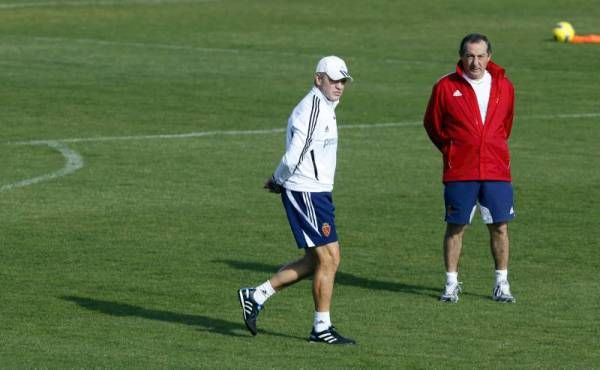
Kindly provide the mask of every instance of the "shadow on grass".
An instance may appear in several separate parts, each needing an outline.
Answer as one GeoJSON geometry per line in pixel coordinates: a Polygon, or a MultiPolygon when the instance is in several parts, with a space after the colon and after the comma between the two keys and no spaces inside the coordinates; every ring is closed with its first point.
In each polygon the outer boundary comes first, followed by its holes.
{"type": "MultiPolygon", "coordinates": [[[[86,309],[109,315],[123,317],[129,316],[172,323],[183,324],[195,327],[202,331],[237,337],[249,337],[240,317],[240,322],[233,322],[201,315],[194,315],[177,313],[169,311],[151,309],[129,304],[83,297],[71,296],[62,296],[61,299],[72,302],[86,309]]],[[[304,338],[259,329],[259,334],[264,334],[281,337],[305,340],[304,338]]]]}
{"type": "MultiPolygon", "coordinates": [[[[383,290],[393,292],[430,296],[438,299],[442,287],[431,287],[386,281],[382,281],[358,276],[340,271],[336,273],[336,284],[353,286],[373,290],[383,290]]],[[[224,263],[235,269],[257,271],[272,274],[281,267],[257,262],[252,262],[229,260],[213,260],[213,262],[220,263],[224,263]]]]}

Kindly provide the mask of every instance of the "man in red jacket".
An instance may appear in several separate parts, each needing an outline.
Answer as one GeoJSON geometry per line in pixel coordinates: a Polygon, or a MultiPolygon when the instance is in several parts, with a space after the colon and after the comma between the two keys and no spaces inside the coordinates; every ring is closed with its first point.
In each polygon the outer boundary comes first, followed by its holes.
{"type": "Polygon", "coordinates": [[[514,108],[514,89],[502,68],[491,61],[491,44],[485,35],[469,34],[463,38],[459,50],[460,60],[457,64],[456,71],[441,78],[434,86],[424,118],[424,125],[430,139],[443,155],[443,172],[446,230],[444,238],[444,258],[447,278],[445,288],[440,297],[441,301],[456,303],[463,286],[458,280],[458,267],[464,231],[471,222],[478,203],[481,215],[489,230],[491,250],[495,261],[496,281],[491,298],[499,302],[515,302],[508,281],[509,240],[507,222],[514,218],[509,149],[507,143],[512,128],[514,108]]]}

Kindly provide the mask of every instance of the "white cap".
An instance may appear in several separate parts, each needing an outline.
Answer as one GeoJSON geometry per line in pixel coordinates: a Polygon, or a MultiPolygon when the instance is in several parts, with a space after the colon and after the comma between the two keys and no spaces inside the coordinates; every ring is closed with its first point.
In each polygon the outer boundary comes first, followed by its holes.
{"type": "Polygon", "coordinates": [[[345,79],[353,80],[348,71],[348,69],[344,61],[340,58],[336,56],[328,56],[321,59],[318,63],[316,69],[316,73],[325,72],[329,77],[329,78],[335,81],[345,79]]]}

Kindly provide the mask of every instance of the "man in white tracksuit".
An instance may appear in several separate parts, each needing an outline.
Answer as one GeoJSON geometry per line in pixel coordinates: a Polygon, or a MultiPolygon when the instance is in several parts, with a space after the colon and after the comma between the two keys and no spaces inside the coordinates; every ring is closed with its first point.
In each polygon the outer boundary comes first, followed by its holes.
{"type": "Polygon", "coordinates": [[[336,56],[328,56],[319,60],[314,77],[314,86],[295,108],[289,117],[287,131],[286,151],[274,174],[263,186],[270,191],[281,194],[288,219],[298,247],[306,250],[303,257],[284,266],[267,281],[253,288],[241,288],[238,293],[245,323],[251,334],[256,335],[256,319],[267,299],[280,290],[308,276],[313,275],[313,297],[315,306],[314,323],[308,341],[330,344],[355,344],[354,340],[341,336],[331,323],[330,308],[335,276],[340,260],[339,245],[334,220],[334,209],[332,194],[336,165],[337,133],[335,109],[348,81],[352,80],[344,61],[336,56]]]}

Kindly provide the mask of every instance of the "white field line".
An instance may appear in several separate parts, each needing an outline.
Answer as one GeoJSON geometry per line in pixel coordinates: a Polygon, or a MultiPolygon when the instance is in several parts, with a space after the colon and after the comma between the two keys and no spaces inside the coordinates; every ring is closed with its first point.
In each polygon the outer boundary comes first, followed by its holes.
{"type": "MultiPolygon", "coordinates": [[[[203,52],[217,52],[238,54],[242,50],[238,49],[217,48],[186,46],[187,45],[168,44],[147,43],[139,42],[119,42],[103,40],[79,38],[74,39],[68,38],[51,37],[36,36],[31,38],[31,39],[44,42],[65,42],[87,44],[102,46],[114,46],[130,48],[141,48],[148,49],[150,48],[168,50],[177,50],[203,52]]],[[[286,53],[277,53],[281,55],[286,53]]]]}
{"type": "Polygon", "coordinates": [[[536,115],[520,117],[520,119],[554,119],[575,118],[573,119],[582,118],[595,118],[600,117],[600,113],[567,113],[563,114],[556,114],[536,115]]]}
{"type": "MultiPolygon", "coordinates": [[[[269,129],[243,130],[224,130],[206,131],[177,134],[138,135],[132,136],[110,136],[82,138],[74,138],[46,140],[38,140],[15,142],[6,143],[12,145],[37,145],[44,144],[55,141],[66,143],[96,142],[115,141],[147,140],[180,139],[213,136],[235,136],[260,135],[284,132],[286,128],[271,128],[269,129]]],[[[415,126],[422,124],[420,121],[407,121],[405,122],[379,123],[371,124],[351,124],[338,126],[339,130],[356,128],[359,129],[379,128],[392,127],[415,126]]]]}
{"type": "MultiPolygon", "coordinates": [[[[91,142],[120,141],[166,139],[180,139],[211,136],[236,136],[259,135],[284,132],[286,128],[272,128],[268,129],[242,130],[226,130],[204,131],[176,134],[139,135],[125,136],[107,136],[80,138],[73,138],[42,140],[37,140],[13,142],[4,143],[11,145],[35,145],[46,144],[50,142],[72,143],[91,142]]],[[[418,126],[422,125],[422,121],[402,121],[396,122],[365,124],[349,124],[337,126],[340,130],[351,129],[363,129],[386,128],[414,126],[418,126]]],[[[596,113],[576,113],[558,114],[518,116],[516,120],[559,119],[595,118],[600,117],[600,112],[596,113]]]]}
{"type": "Polygon", "coordinates": [[[102,0],[92,1],[62,1],[30,2],[10,3],[0,4],[0,10],[5,9],[36,8],[34,7],[58,7],[69,6],[74,7],[97,6],[108,6],[131,5],[154,5],[186,3],[192,4],[195,3],[202,3],[212,1],[218,1],[216,0],[111,0],[102,0]]]}
{"type": "MultiPolygon", "coordinates": [[[[103,142],[141,140],[154,140],[181,139],[221,135],[228,136],[260,135],[284,132],[285,128],[272,128],[270,129],[244,130],[222,130],[195,132],[179,134],[144,135],[126,136],[112,136],[81,138],[53,139],[54,140],[36,140],[4,143],[10,145],[46,145],[59,151],[66,161],[65,166],[60,170],[44,175],[1,186],[0,187],[0,192],[2,192],[34,184],[70,174],[82,168],[84,164],[83,158],[75,151],[68,148],[64,143],[103,142]]],[[[397,122],[366,124],[356,124],[340,125],[339,130],[354,129],[366,129],[420,126],[423,121],[405,121],[401,122],[397,122]]],[[[518,119],[528,120],[543,119],[562,119],[595,118],[600,117],[600,113],[567,113],[569,114],[539,115],[534,115],[518,117],[518,119]]]]}
{"type": "Polygon", "coordinates": [[[50,180],[70,174],[77,171],[84,166],[84,161],[80,154],[75,151],[70,149],[62,143],[57,141],[47,141],[43,143],[60,152],[65,159],[65,166],[59,170],[43,175],[23,180],[10,184],[0,186],[0,192],[8,191],[16,188],[23,187],[50,180]]]}

